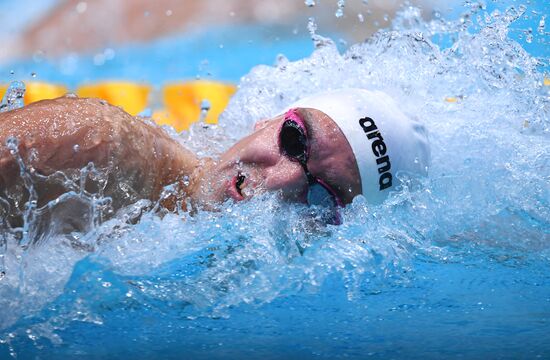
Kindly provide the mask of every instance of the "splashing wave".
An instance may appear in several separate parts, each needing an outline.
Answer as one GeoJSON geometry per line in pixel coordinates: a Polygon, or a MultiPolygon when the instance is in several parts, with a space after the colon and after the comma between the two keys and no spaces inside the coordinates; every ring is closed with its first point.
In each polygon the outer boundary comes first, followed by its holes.
{"type": "Polygon", "coordinates": [[[418,259],[436,263],[463,262],[481,251],[500,261],[549,261],[550,257],[549,225],[550,219],[549,95],[540,69],[546,59],[535,59],[506,35],[511,25],[526,9],[513,9],[478,20],[481,31],[471,32],[475,9],[453,22],[438,19],[425,23],[417,9],[409,6],[397,18],[391,30],[380,31],[364,43],[354,45],[341,55],[329,39],[317,40],[318,47],[310,57],[292,63],[280,55],[275,66],[258,66],[241,80],[240,87],[216,129],[204,129],[198,125],[189,133],[175,136],[193,150],[218,153],[249,131],[256,120],[270,117],[299,98],[327,89],[354,87],[385,91],[398,101],[404,112],[419,119],[429,129],[432,157],[429,179],[420,184],[401,179],[400,191],[381,206],[369,206],[360,196],[344,211],[344,225],[321,227],[303,219],[308,210],[298,205],[281,204],[269,194],[243,204],[225,203],[219,213],[168,213],[161,216],[140,201],[106,222],[92,224],[76,236],[94,250],[69,246],[65,237],[50,234],[39,246],[23,249],[9,232],[4,234],[8,245],[4,257],[6,273],[0,284],[0,324],[7,344],[19,335],[47,338],[56,344],[63,341],[56,333],[76,321],[100,324],[111,310],[157,307],[175,309],[182,319],[230,316],[232,306],[265,304],[281,298],[319,291],[328,277],[338,276],[350,301],[391,286],[402,286],[413,281],[418,259]],[[132,224],[135,213],[142,213],[140,221],[132,224]]]}

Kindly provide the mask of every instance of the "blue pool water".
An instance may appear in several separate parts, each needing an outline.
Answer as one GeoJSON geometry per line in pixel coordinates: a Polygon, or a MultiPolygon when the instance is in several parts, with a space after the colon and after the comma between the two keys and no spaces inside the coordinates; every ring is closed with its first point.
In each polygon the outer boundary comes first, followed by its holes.
{"type": "MultiPolygon", "coordinates": [[[[360,197],[344,210],[342,226],[311,226],[303,206],[280,203],[276,195],[264,195],[244,204],[226,203],[217,213],[144,214],[138,224],[127,224],[124,213],[73,237],[95,250],[86,252],[66,245],[66,238],[51,233],[37,246],[23,251],[7,231],[3,233],[9,245],[4,257],[6,276],[0,282],[0,358],[191,358],[196,359],[241,358],[379,358],[550,358],[550,191],[549,86],[544,86],[544,73],[548,71],[548,28],[538,29],[541,18],[549,13],[547,4],[491,3],[485,9],[465,5],[444,20],[423,21],[416,8],[405,8],[391,27],[341,53],[327,39],[311,54],[311,42],[288,40],[288,55],[254,68],[241,78],[238,90],[216,128],[195,127],[192,132],[173,136],[198,152],[215,154],[249,131],[254,120],[270,117],[297,98],[326,88],[359,87],[382,90],[393,96],[407,114],[417,117],[429,129],[432,155],[429,178],[417,183],[402,177],[400,191],[381,206],[370,206],[360,197]],[[533,28],[533,40],[525,43],[525,26],[533,28]]],[[[60,64],[19,64],[25,72],[31,67],[50,80],[65,80],[58,72],[60,64]]],[[[85,63],[88,59],[74,67],[74,74],[97,76],[85,63]]],[[[170,40],[144,47],[164,49],[170,40]]],[[[229,71],[216,60],[210,60],[220,72],[229,71]]],[[[141,48],[122,50],[139,55],[141,48]]],[[[141,208],[139,203],[125,210],[129,212],[141,208]]],[[[155,65],[142,72],[152,75],[155,65]]],[[[151,75],[146,81],[164,81],[151,75]]],[[[122,61],[111,66],[126,68],[122,61]]]]}

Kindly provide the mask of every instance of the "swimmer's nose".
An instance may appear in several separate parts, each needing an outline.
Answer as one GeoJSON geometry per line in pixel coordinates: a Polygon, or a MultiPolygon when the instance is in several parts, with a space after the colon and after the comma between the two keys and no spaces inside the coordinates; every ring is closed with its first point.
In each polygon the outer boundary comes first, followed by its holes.
{"type": "Polygon", "coordinates": [[[277,139],[273,136],[273,132],[265,130],[263,131],[256,131],[241,141],[232,149],[236,150],[236,155],[241,162],[261,167],[268,167],[273,166],[278,163],[283,155],[281,153],[277,144],[277,139]]]}
{"type": "Polygon", "coordinates": [[[277,146],[260,146],[260,142],[255,142],[247,146],[245,151],[241,152],[240,160],[244,164],[248,164],[255,168],[257,176],[262,178],[257,180],[265,185],[267,190],[275,191],[282,190],[284,197],[294,201],[300,201],[307,191],[307,178],[301,165],[282,154],[277,146]],[[259,146],[252,146],[257,144],[259,146]]]}

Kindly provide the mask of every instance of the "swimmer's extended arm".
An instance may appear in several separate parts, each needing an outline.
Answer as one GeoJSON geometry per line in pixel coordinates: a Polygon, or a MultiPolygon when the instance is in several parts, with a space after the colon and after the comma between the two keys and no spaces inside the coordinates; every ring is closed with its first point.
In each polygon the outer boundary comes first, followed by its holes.
{"type": "MultiPolygon", "coordinates": [[[[186,175],[191,175],[199,163],[195,155],[184,148],[161,129],[134,118],[122,110],[97,99],[86,99],[66,97],[56,99],[41,101],[16,110],[0,114],[0,195],[6,192],[20,191],[22,181],[16,160],[5,144],[10,137],[17,137],[19,153],[27,166],[33,168],[38,174],[49,175],[57,171],[62,171],[69,175],[74,174],[91,162],[109,175],[105,195],[113,197],[113,204],[115,208],[131,203],[142,198],[156,200],[164,186],[180,180],[186,175]]],[[[54,199],[62,193],[64,189],[49,186],[43,189],[38,182],[39,202],[43,203],[54,199]]]]}

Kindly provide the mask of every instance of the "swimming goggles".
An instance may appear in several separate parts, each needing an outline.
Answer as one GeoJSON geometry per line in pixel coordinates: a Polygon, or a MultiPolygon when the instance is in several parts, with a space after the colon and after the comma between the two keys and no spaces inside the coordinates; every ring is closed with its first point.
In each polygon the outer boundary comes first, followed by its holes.
{"type": "Polygon", "coordinates": [[[333,189],[321,179],[315,176],[308,170],[307,163],[309,159],[309,141],[305,125],[295,110],[291,108],[285,115],[285,120],[282,125],[279,135],[279,145],[283,154],[292,160],[300,163],[307,178],[308,183],[307,204],[316,208],[322,211],[321,217],[328,223],[336,225],[341,224],[341,217],[338,208],[343,207],[343,203],[333,189]]]}

